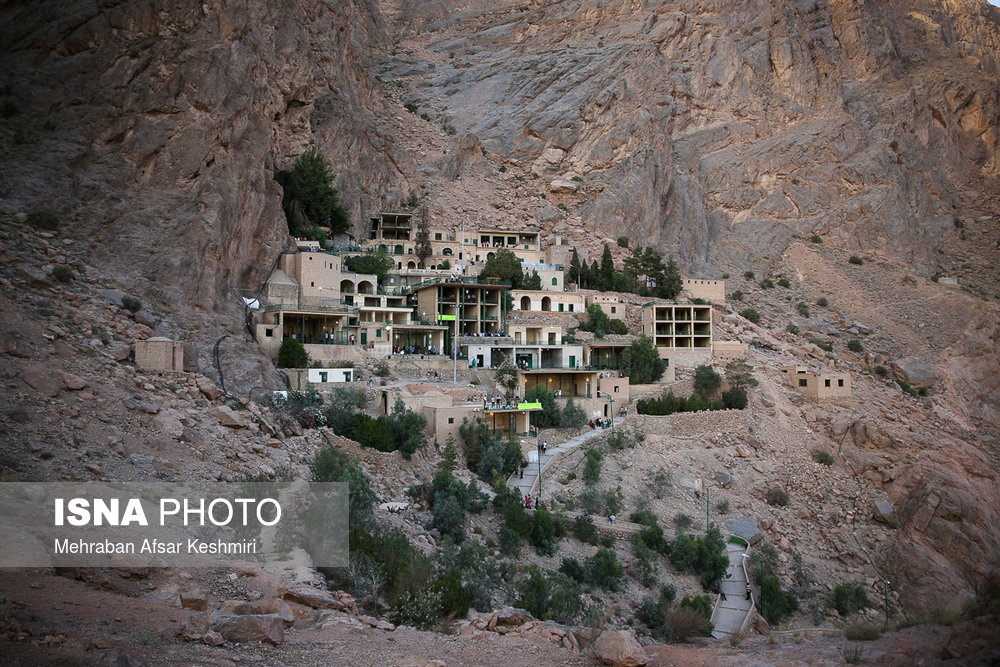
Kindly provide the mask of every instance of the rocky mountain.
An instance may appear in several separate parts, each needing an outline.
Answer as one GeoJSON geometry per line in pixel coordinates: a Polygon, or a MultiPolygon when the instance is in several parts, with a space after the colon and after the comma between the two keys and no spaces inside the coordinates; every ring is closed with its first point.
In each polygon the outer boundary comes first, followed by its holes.
{"type": "MultiPolygon", "coordinates": [[[[919,355],[940,390],[887,434],[848,423],[829,429],[834,438],[849,432],[863,471],[881,475],[876,458],[889,456],[901,468],[880,481],[900,509],[902,528],[883,558],[915,582],[903,598],[916,606],[936,591],[960,588],[961,572],[997,560],[996,506],[978,511],[975,500],[995,497],[998,414],[998,229],[1000,11],[981,0],[822,1],[490,0],[404,2],[397,0],[230,2],[75,0],[4,4],[0,11],[0,222],[43,208],[62,219],[61,239],[30,242],[10,232],[11,257],[59,257],[65,242],[80,273],[138,295],[151,307],[148,333],[180,334],[201,344],[203,371],[211,375],[207,352],[220,334],[242,332],[240,293],[254,293],[289,240],[273,174],[314,143],[329,157],[359,234],[364,214],[417,197],[439,224],[487,221],[563,233],[587,249],[622,234],[676,254],[689,275],[778,271],[795,279],[802,299],[837,293],[844,316],[879,324],[879,363],[919,355]],[[867,255],[864,282],[792,242],[816,233],[830,252],[867,255]],[[924,279],[941,272],[972,288],[956,298],[924,279]],[[576,176],[578,191],[555,195],[548,182],[576,176]]],[[[240,394],[273,381],[267,360],[247,354],[236,374],[240,394]]],[[[783,330],[786,304],[761,292],[764,315],[783,330]]]]}

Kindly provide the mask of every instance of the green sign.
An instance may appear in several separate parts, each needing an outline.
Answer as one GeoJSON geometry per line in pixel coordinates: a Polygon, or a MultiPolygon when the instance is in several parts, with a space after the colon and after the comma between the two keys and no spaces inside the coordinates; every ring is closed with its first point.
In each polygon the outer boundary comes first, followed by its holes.
{"type": "Polygon", "coordinates": [[[438,316],[438,320],[441,321],[453,321],[457,318],[456,317],[455,315],[447,315],[439,314],[438,316]]]}
{"type": "Polygon", "coordinates": [[[538,410],[542,409],[542,404],[539,402],[533,402],[531,403],[521,403],[517,404],[517,410],[538,410]]]}

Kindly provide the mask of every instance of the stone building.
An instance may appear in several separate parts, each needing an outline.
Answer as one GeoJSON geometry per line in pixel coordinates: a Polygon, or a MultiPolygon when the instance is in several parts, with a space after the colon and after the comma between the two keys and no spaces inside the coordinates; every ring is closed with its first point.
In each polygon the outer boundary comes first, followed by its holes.
{"type": "Polygon", "coordinates": [[[135,360],[138,367],[145,370],[181,372],[185,370],[184,351],[184,344],[162,337],[154,337],[144,340],[137,340],[135,344],[135,360]]]}
{"type": "Polygon", "coordinates": [[[677,365],[692,366],[708,362],[712,357],[712,306],[676,302],[644,303],[642,314],[642,333],[653,339],[653,343],[663,357],[667,350],[672,350],[677,365]]]}
{"type": "Polygon", "coordinates": [[[816,373],[803,366],[793,366],[780,369],[787,385],[795,390],[815,400],[850,398],[852,394],[850,377],[849,373],[833,372],[824,372],[816,373]]]}

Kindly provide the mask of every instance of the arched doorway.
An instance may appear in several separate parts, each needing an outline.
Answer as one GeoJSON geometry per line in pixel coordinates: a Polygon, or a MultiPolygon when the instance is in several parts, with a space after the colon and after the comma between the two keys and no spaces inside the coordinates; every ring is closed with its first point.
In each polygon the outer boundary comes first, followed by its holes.
{"type": "Polygon", "coordinates": [[[547,296],[542,298],[541,305],[541,311],[551,311],[551,298],[547,296]]]}
{"type": "Polygon", "coordinates": [[[520,301],[520,309],[523,311],[527,311],[531,310],[531,299],[527,296],[523,296],[520,301]]]}

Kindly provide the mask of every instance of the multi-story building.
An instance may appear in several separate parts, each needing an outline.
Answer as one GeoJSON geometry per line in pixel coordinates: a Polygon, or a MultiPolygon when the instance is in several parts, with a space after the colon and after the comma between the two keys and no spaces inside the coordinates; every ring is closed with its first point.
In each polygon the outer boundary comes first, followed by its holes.
{"type": "Polygon", "coordinates": [[[367,247],[371,249],[383,248],[392,255],[397,270],[436,269],[447,260],[449,266],[454,267],[462,258],[461,246],[454,231],[437,227],[428,227],[431,254],[425,259],[422,268],[416,253],[416,243],[419,224],[413,219],[413,214],[408,212],[383,212],[369,218],[370,232],[367,247]]]}
{"type": "Polygon", "coordinates": [[[687,366],[696,365],[712,358],[712,306],[675,302],[671,303],[644,303],[642,315],[642,332],[651,338],[663,357],[668,349],[673,351],[676,364],[687,366]]]}
{"type": "Polygon", "coordinates": [[[598,293],[591,293],[586,295],[586,307],[595,304],[599,305],[608,317],[612,319],[625,320],[625,308],[617,294],[605,292],[598,293]]]}
{"type": "Polygon", "coordinates": [[[475,235],[467,235],[465,239],[467,260],[484,263],[493,256],[496,250],[504,248],[514,253],[522,262],[531,263],[539,263],[543,260],[540,244],[540,233],[538,229],[516,231],[498,228],[480,228],[475,235]]]}
{"type": "Polygon", "coordinates": [[[525,276],[532,272],[537,273],[540,279],[541,289],[543,291],[563,292],[565,288],[563,266],[544,263],[529,263],[525,262],[522,266],[522,271],[525,276]]]}
{"type": "Polygon", "coordinates": [[[413,392],[409,388],[402,390],[395,388],[383,390],[382,409],[387,415],[398,396],[407,408],[423,414],[427,419],[426,431],[437,443],[443,443],[450,434],[457,438],[459,434],[459,429],[466,418],[473,419],[482,418],[491,432],[498,435],[525,436],[529,434],[530,426],[530,413],[542,407],[524,403],[507,405],[497,408],[489,407],[484,403],[462,403],[456,404],[452,396],[439,391],[427,391],[413,392]]]}
{"type": "Polygon", "coordinates": [[[451,354],[456,330],[459,336],[476,337],[500,336],[507,328],[506,293],[509,287],[506,283],[481,282],[477,279],[456,277],[431,280],[412,287],[409,302],[415,309],[415,315],[419,320],[447,327],[442,347],[446,354],[451,354]]]}
{"type": "Polygon", "coordinates": [[[557,401],[562,407],[571,399],[585,411],[589,419],[616,416],[621,407],[627,405],[630,399],[629,378],[618,373],[586,369],[519,369],[518,374],[518,396],[525,397],[529,391],[537,386],[544,387],[555,395],[557,401]]]}

